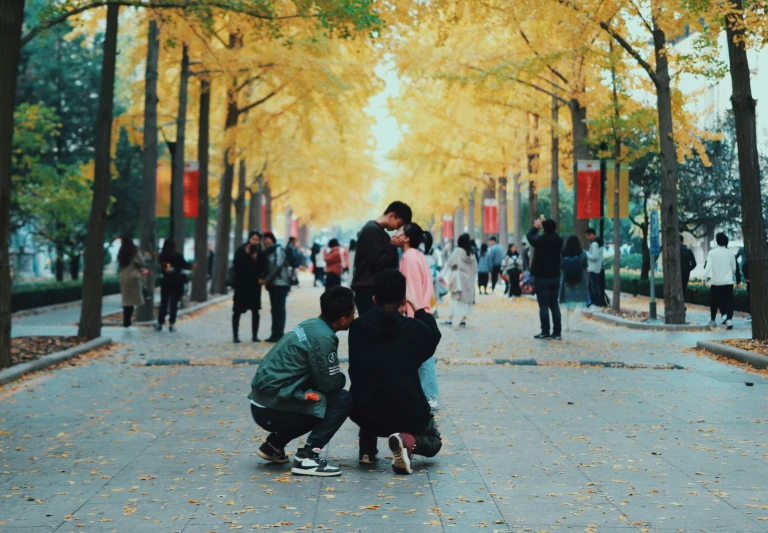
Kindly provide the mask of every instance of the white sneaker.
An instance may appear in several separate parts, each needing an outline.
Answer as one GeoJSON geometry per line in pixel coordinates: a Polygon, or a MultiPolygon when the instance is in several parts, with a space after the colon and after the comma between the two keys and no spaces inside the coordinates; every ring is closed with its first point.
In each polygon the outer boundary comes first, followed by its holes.
{"type": "Polygon", "coordinates": [[[732,321],[730,320],[726,320],[726,329],[728,330],[732,330],[733,328],[732,321]]]}
{"type": "Polygon", "coordinates": [[[752,318],[750,314],[749,316],[747,316],[745,320],[747,321],[745,322],[751,322],[752,320],[752,318]]]}
{"type": "Polygon", "coordinates": [[[427,401],[429,406],[432,411],[436,411],[439,410],[439,403],[436,397],[430,397],[432,398],[427,398],[427,401]]]}
{"type": "Polygon", "coordinates": [[[300,448],[294,457],[293,467],[291,471],[293,474],[320,477],[329,477],[341,475],[341,470],[337,467],[328,465],[328,463],[319,456],[320,449],[314,448],[315,449],[300,448]]]}

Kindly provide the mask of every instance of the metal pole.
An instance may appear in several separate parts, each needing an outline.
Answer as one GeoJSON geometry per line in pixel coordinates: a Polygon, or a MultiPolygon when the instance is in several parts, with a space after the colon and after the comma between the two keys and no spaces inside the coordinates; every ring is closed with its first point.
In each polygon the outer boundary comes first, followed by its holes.
{"type": "Polygon", "coordinates": [[[657,256],[652,254],[651,259],[651,268],[650,291],[650,301],[649,308],[650,320],[657,320],[657,307],[655,291],[655,276],[656,264],[657,256]]]}

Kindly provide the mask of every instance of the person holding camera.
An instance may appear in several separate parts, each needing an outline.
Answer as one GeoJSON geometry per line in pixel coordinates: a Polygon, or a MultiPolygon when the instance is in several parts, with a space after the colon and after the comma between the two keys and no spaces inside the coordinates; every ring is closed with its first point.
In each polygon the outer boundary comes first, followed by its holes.
{"type": "Polygon", "coordinates": [[[234,297],[232,321],[233,343],[239,343],[239,326],[241,314],[251,311],[252,335],[252,342],[259,342],[258,333],[260,318],[262,288],[259,281],[262,277],[263,267],[263,252],[261,244],[262,234],[257,231],[251,231],[247,242],[238,248],[235,253],[233,262],[234,280],[234,297]]]}

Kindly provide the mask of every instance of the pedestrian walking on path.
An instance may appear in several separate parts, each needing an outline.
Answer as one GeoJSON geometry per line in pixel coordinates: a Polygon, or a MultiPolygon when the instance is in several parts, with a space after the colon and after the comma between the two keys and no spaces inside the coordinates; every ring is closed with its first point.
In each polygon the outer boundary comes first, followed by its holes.
{"type": "Polygon", "coordinates": [[[314,278],[313,287],[319,284],[324,287],[325,279],[325,271],[326,263],[324,257],[324,248],[317,243],[314,243],[312,247],[313,269],[314,278]]]}
{"type": "Polygon", "coordinates": [[[138,249],[130,236],[124,236],[121,240],[121,246],[117,256],[119,268],[119,275],[121,295],[123,311],[123,325],[126,329],[131,327],[133,312],[135,307],[144,304],[144,298],[142,288],[142,277],[147,272],[144,261],[138,249]]]}
{"type": "Polygon", "coordinates": [[[493,293],[498,282],[501,271],[501,267],[504,256],[504,252],[496,237],[492,236],[489,240],[489,248],[488,252],[491,269],[491,293],[493,293]]]}
{"type": "Polygon", "coordinates": [[[320,458],[321,451],[328,444],[347,418],[352,408],[352,395],[344,389],[347,380],[339,367],[337,331],[348,330],[355,317],[354,294],[349,288],[336,287],[324,292],[320,298],[321,316],[303,322],[281,339],[269,352],[261,363],[253,379],[249,396],[252,416],[257,425],[270,432],[265,441],[257,451],[258,456],[275,463],[288,463],[284,448],[292,441],[309,432],[304,446],[298,449],[293,461],[292,474],[325,477],[341,475],[341,470],[320,458]]]}
{"type": "MultiPolygon", "coordinates": [[[[403,245],[403,254],[400,264],[400,271],[406,279],[406,292],[409,300],[418,303],[415,309],[409,305],[405,306],[406,316],[413,318],[417,310],[422,309],[431,315],[434,298],[434,288],[432,272],[427,259],[431,251],[433,240],[431,233],[423,231],[419,224],[411,223],[403,226],[403,232],[405,239],[403,245]]],[[[439,394],[439,388],[434,357],[430,357],[419,367],[419,376],[423,390],[430,408],[434,410],[439,408],[438,398],[439,394]]]]}
{"type": "Polygon", "coordinates": [[[405,224],[410,223],[412,218],[411,208],[403,202],[395,201],[390,204],[382,215],[366,223],[361,230],[358,236],[355,258],[353,278],[351,286],[355,293],[357,308],[359,315],[366,313],[373,305],[372,301],[373,293],[373,278],[378,272],[388,269],[396,269],[398,265],[398,247],[402,245],[404,238],[401,233],[390,237],[387,231],[396,231],[405,224]]]}
{"type": "Polygon", "coordinates": [[[466,233],[459,236],[457,246],[445,264],[443,275],[447,282],[451,293],[451,301],[449,311],[449,318],[442,323],[451,327],[453,318],[460,318],[460,327],[466,327],[466,321],[471,314],[475,299],[475,281],[478,269],[477,261],[473,252],[470,236],[466,233]]]}
{"type": "Polygon", "coordinates": [[[280,246],[272,232],[264,232],[263,237],[265,248],[264,254],[265,258],[264,277],[259,283],[266,286],[270,299],[270,308],[272,323],[271,335],[265,342],[277,343],[284,335],[286,319],[286,300],[291,287],[292,268],[289,263],[284,249],[280,246]]]}
{"type": "Polygon", "coordinates": [[[183,271],[191,268],[190,264],[183,258],[182,254],[176,251],[174,239],[166,239],[159,257],[160,269],[162,274],[161,287],[161,301],[158,319],[155,329],[161,331],[167,315],[169,315],[169,331],[174,331],[174,326],[176,321],[179,304],[184,293],[184,286],[188,281],[188,277],[183,271]]]}
{"type": "Polygon", "coordinates": [[[359,462],[365,464],[375,464],[378,455],[377,437],[386,437],[393,456],[392,467],[396,474],[412,474],[412,460],[415,453],[427,457],[434,457],[442,447],[441,436],[426,400],[419,375],[419,369],[436,351],[441,335],[433,316],[421,308],[422,303],[406,292],[406,278],[395,269],[376,274],[374,291],[374,307],[353,322],[349,336],[349,370],[353,408],[350,418],[359,426],[359,462]],[[411,308],[413,318],[403,316],[400,310],[404,305],[411,308]]]}
{"type": "Polygon", "coordinates": [[[341,249],[338,240],[334,238],[329,241],[327,248],[323,250],[323,254],[326,265],[325,268],[325,286],[326,290],[341,285],[341,277],[343,269],[343,258],[341,249]]]}
{"type": "Polygon", "coordinates": [[[564,331],[581,331],[580,322],[581,308],[585,307],[588,298],[587,277],[588,260],[585,252],[581,247],[578,237],[571,235],[567,239],[562,252],[562,270],[559,299],[561,304],[565,307],[564,322],[564,331]],[[573,322],[570,321],[573,314],[573,322]]]}
{"type": "Polygon", "coordinates": [[[683,295],[685,295],[689,281],[691,271],[696,268],[697,264],[693,251],[684,244],[684,239],[683,235],[680,235],[680,253],[681,269],[682,281],[683,295]]]}
{"type": "Polygon", "coordinates": [[[597,236],[596,230],[592,228],[588,228],[585,233],[586,237],[589,242],[589,247],[586,253],[588,261],[588,278],[589,297],[587,303],[587,307],[594,305],[598,307],[602,307],[604,302],[604,289],[601,282],[601,273],[603,269],[603,265],[604,253],[601,240],[597,236]]]}
{"type": "Polygon", "coordinates": [[[541,333],[534,338],[561,340],[561,317],[558,300],[561,272],[561,252],[563,245],[563,240],[556,232],[557,225],[555,221],[548,219],[543,221],[537,218],[527,235],[527,239],[534,252],[530,272],[535,278],[535,290],[538,302],[541,328],[541,333]],[[550,311],[552,316],[552,328],[550,331],[550,311]],[[539,228],[543,228],[543,235],[539,235],[539,228]]]}
{"type": "Polygon", "coordinates": [[[729,238],[721,232],[716,235],[717,247],[709,252],[704,268],[703,281],[709,279],[711,283],[710,294],[710,312],[711,318],[709,324],[712,327],[716,326],[716,316],[719,308],[721,317],[725,317],[725,324],[728,330],[732,330],[733,306],[733,285],[735,277],[737,288],[741,283],[740,273],[734,253],[727,249],[729,238]]]}
{"type": "Polygon", "coordinates": [[[252,342],[259,342],[258,333],[260,318],[262,287],[258,281],[264,277],[263,271],[264,265],[263,250],[261,244],[261,233],[253,230],[249,235],[248,241],[236,250],[233,261],[234,281],[234,291],[232,320],[233,342],[239,344],[239,327],[241,315],[247,312],[251,311],[252,337],[252,342]]]}
{"type": "Polygon", "coordinates": [[[521,272],[520,267],[520,256],[514,243],[509,245],[507,253],[502,262],[501,269],[502,273],[506,276],[506,282],[505,295],[511,298],[515,298],[521,296],[522,292],[519,285],[519,281],[521,272]]]}
{"type": "Polygon", "coordinates": [[[483,295],[488,294],[488,286],[490,273],[492,268],[491,263],[491,259],[488,250],[488,245],[483,242],[480,247],[477,263],[478,281],[479,294],[483,295]]]}

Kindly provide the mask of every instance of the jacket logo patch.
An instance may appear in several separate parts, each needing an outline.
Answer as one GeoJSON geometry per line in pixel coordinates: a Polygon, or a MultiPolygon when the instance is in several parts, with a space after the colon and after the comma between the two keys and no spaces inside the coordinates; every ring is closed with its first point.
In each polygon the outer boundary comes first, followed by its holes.
{"type": "Polygon", "coordinates": [[[307,340],[307,336],[304,329],[301,326],[297,326],[294,330],[300,342],[301,341],[302,342],[307,340]]]}
{"type": "Polygon", "coordinates": [[[337,352],[331,352],[328,356],[328,361],[329,365],[337,365],[338,363],[338,359],[337,352]]]}

